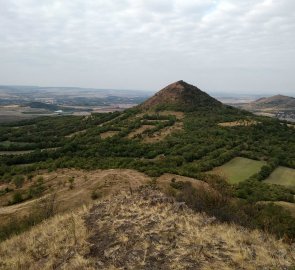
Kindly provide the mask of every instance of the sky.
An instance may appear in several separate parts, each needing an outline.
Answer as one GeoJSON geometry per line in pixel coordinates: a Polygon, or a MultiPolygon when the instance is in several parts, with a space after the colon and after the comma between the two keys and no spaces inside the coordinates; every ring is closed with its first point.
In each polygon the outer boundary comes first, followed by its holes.
{"type": "Polygon", "coordinates": [[[0,0],[0,84],[11,85],[67,86],[117,89],[158,90],[170,83],[181,79],[197,86],[205,91],[214,92],[254,93],[259,94],[270,93],[295,94],[295,0],[290,0],[0,0]]]}

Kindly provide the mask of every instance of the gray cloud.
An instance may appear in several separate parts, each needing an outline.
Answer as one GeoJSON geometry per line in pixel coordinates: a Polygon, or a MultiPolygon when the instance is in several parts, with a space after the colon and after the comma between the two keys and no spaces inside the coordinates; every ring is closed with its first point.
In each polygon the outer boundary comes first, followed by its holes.
{"type": "Polygon", "coordinates": [[[291,74],[295,67],[295,1],[289,0],[135,0],[0,0],[0,84],[21,84],[74,86],[141,89],[158,89],[172,81],[183,79],[199,86],[205,90],[218,91],[266,92],[295,93],[295,76],[291,74]]]}

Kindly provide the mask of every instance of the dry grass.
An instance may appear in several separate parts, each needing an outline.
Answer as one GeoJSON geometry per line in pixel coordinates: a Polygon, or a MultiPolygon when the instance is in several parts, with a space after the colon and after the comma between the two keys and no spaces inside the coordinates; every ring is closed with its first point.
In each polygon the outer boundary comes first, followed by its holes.
{"type": "Polygon", "coordinates": [[[118,134],[120,132],[118,131],[108,131],[106,132],[100,133],[101,140],[102,139],[104,139],[112,137],[118,134]]]}
{"type": "Polygon", "coordinates": [[[135,130],[129,133],[127,137],[130,139],[135,138],[136,136],[141,134],[147,130],[152,129],[156,126],[153,125],[142,125],[142,126],[135,130]]]}
{"type": "MultiPolygon", "coordinates": [[[[120,169],[86,171],[71,169],[61,169],[51,173],[41,172],[33,178],[36,179],[41,176],[44,178],[44,184],[47,188],[45,196],[51,192],[56,192],[57,199],[56,197],[57,212],[60,213],[79,207],[84,204],[88,204],[92,202],[91,196],[93,192],[97,192],[102,197],[113,195],[125,190],[129,190],[130,187],[134,189],[150,181],[150,178],[143,174],[134,170],[120,169]],[[74,178],[73,189],[70,188],[69,178],[74,178]]],[[[34,205],[39,199],[35,199],[11,206],[0,207],[0,225],[6,224],[13,217],[18,217],[20,218],[28,215],[34,205]]],[[[3,206],[6,203],[11,199],[12,194],[1,197],[3,206]],[[3,201],[5,198],[7,202],[3,201]]],[[[30,186],[27,182],[22,190],[28,189],[30,186]]]]}
{"type": "MultiPolygon", "coordinates": [[[[174,116],[177,118],[175,119],[181,120],[183,119],[185,115],[184,112],[178,111],[159,111],[155,112],[154,110],[148,110],[150,111],[146,111],[142,113],[138,113],[135,117],[136,118],[141,118],[145,115],[153,115],[158,114],[162,116],[174,116]]],[[[158,119],[157,121],[159,121],[158,119]]]]}
{"type": "Polygon", "coordinates": [[[166,137],[174,132],[180,131],[183,130],[183,122],[176,122],[174,125],[166,127],[148,136],[145,136],[143,140],[143,142],[148,143],[155,143],[165,139],[166,137]]]}
{"type": "Polygon", "coordinates": [[[237,121],[229,122],[219,123],[218,125],[223,127],[227,127],[244,126],[250,126],[257,125],[258,123],[257,121],[253,120],[239,120],[237,121]]]}
{"type": "Polygon", "coordinates": [[[274,203],[276,204],[283,207],[284,208],[289,211],[291,215],[295,218],[295,203],[286,202],[282,201],[279,201],[274,203]]]}
{"type": "Polygon", "coordinates": [[[31,231],[15,237],[0,244],[0,269],[6,270],[15,269],[89,269],[108,269],[199,269],[203,270],[216,269],[224,270],[235,269],[255,270],[260,269],[287,269],[295,263],[295,248],[258,231],[250,231],[236,226],[217,223],[214,218],[210,218],[205,215],[195,213],[184,205],[173,200],[159,192],[146,187],[134,192],[124,192],[116,196],[104,199],[90,209],[84,208],[74,214],[67,214],[56,217],[35,227],[31,231]]]}
{"type": "Polygon", "coordinates": [[[69,213],[62,216],[57,216],[37,226],[30,231],[14,237],[10,240],[5,241],[0,244],[0,269],[11,270],[19,270],[42,269],[46,270],[53,269],[87,269],[87,260],[83,259],[88,250],[89,246],[86,240],[87,238],[87,233],[85,225],[84,226],[83,216],[88,210],[85,208],[74,214],[69,213]]]}
{"type": "Polygon", "coordinates": [[[161,190],[165,192],[170,190],[171,188],[170,183],[171,185],[172,181],[176,182],[180,181],[185,182],[190,182],[194,188],[199,189],[197,188],[203,187],[207,189],[210,189],[210,187],[206,182],[187,177],[174,174],[172,174],[166,173],[168,174],[163,174],[163,175],[157,178],[157,185],[161,190]]]}
{"type": "Polygon", "coordinates": [[[182,120],[184,117],[184,112],[176,111],[161,111],[160,110],[159,115],[167,116],[171,115],[175,116],[178,120],[182,120]]]}

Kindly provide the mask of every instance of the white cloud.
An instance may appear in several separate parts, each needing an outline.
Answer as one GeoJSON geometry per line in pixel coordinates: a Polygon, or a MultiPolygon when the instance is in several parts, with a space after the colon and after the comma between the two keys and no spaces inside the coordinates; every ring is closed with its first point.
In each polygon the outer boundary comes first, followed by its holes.
{"type": "Polygon", "coordinates": [[[201,85],[204,89],[229,90],[295,90],[295,79],[289,70],[294,70],[295,48],[295,1],[289,0],[130,0],[0,0],[0,83],[55,85],[74,85],[98,87],[127,88],[156,88],[172,81],[182,78],[201,85]]]}

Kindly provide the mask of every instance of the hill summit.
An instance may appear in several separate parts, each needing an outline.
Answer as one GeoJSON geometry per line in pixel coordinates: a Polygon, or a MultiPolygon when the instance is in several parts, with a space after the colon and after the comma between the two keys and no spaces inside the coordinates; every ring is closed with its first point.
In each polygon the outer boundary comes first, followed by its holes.
{"type": "Polygon", "coordinates": [[[206,107],[219,107],[223,104],[201,90],[197,87],[180,80],[167,86],[158,92],[152,97],[139,106],[144,110],[155,109],[172,109],[189,110],[201,108],[206,107]]]}

